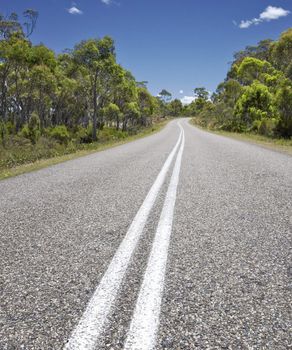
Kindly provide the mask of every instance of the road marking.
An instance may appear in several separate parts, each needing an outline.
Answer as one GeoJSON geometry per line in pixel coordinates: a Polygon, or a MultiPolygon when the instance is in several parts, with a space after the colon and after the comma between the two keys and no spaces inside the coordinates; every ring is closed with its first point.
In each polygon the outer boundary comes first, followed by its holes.
{"type": "Polygon", "coordinates": [[[74,330],[68,342],[63,349],[68,350],[90,350],[94,349],[99,338],[105,327],[108,315],[115,301],[120,286],[129,264],[134,251],[141,236],[151,210],[156,200],[158,194],[165,180],[167,173],[181,141],[183,133],[181,129],[178,140],[176,144],[169,155],[155,181],[136,215],[123,240],[115,254],[107,270],[102,278],[77,326],[74,330]]]}
{"type": "Polygon", "coordinates": [[[155,348],[157,330],[158,330],[162,295],[163,293],[165,273],[167,260],[168,250],[172,228],[173,217],[180,171],[182,155],[184,148],[184,133],[183,131],[182,142],[177,157],[163,207],[157,229],[155,237],[142,284],[137,301],[134,313],[125,344],[124,350],[151,350],[155,348]]]}

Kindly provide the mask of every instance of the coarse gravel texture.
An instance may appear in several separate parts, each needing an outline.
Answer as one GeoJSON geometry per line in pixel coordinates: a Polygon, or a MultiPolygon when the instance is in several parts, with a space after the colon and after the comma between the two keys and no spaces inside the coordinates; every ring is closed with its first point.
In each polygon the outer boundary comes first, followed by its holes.
{"type": "Polygon", "coordinates": [[[108,150],[70,161],[45,169],[6,180],[0,181],[0,203],[1,271],[0,342],[0,349],[61,349],[80,318],[89,300],[146,195],[178,138],[179,129],[176,123],[170,123],[160,133],[108,150]]]}
{"type": "MultiPolygon", "coordinates": [[[[189,125],[184,118],[181,123],[185,131],[185,143],[170,246],[156,349],[291,349],[291,267],[292,197],[292,157],[243,142],[208,133],[189,125]]],[[[1,289],[0,322],[0,349],[61,349],[79,320],[90,298],[179,135],[179,128],[173,120],[159,133],[115,148],[0,182],[1,289]]],[[[146,266],[172,169],[171,169],[150,216],[121,288],[115,307],[110,314],[108,326],[96,349],[122,349],[146,266]]]]}
{"type": "Polygon", "coordinates": [[[291,349],[291,283],[291,256],[292,210],[292,158],[288,156],[249,144],[207,133],[191,126],[184,121],[186,143],[178,193],[173,231],[169,257],[157,349],[291,349]]]}

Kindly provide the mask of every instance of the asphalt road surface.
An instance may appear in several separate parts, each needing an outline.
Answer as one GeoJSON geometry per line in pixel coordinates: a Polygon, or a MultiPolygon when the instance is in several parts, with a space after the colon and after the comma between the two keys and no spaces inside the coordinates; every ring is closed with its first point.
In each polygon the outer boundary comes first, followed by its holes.
{"type": "Polygon", "coordinates": [[[118,147],[0,182],[1,289],[0,322],[0,350],[29,349],[77,350],[110,349],[115,350],[186,349],[291,349],[291,276],[292,186],[292,157],[250,144],[204,132],[188,124],[186,119],[171,122],[159,133],[118,147]]]}

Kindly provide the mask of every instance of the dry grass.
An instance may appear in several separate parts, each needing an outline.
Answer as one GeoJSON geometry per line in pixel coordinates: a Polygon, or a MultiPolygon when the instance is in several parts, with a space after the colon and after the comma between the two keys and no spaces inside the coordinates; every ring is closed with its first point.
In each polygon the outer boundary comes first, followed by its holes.
{"type": "Polygon", "coordinates": [[[66,161],[74,159],[114,147],[148,136],[157,132],[161,130],[168,122],[167,120],[153,124],[151,127],[145,128],[135,135],[129,136],[121,140],[113,140],[108,142],[102,143],[91,144],[91,148],[84,150],[78,150],[73,153],[67,154],[46,159],[37,160],[37,161],[8,168],[4,168],[0,169],[0,180],[26,173],[42,169],[52,165],[58,164],[66,161]]]}

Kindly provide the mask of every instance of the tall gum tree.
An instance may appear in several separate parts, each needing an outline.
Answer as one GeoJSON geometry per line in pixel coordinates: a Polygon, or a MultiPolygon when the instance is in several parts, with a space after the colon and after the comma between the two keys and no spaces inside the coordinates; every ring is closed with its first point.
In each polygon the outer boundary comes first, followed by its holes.
{"type": "Polygon", "coordinates": [[[75,48],[73,52],[73,56],[77,63],[82,66],[86,69],[89,76],[91,95],[91,99],[93,111],[92,115],[93,129],[93,133],[92,135],[94,142],[97,138],[97,119],[98,107],[99,101],[101,97],[101,88],[102,84],[101,80],[108,62],[106,61],[115,55],[114,41],[111,38],[107,36],[101,39],[92,39],[82,42],[75,46],[75,48]]]}

